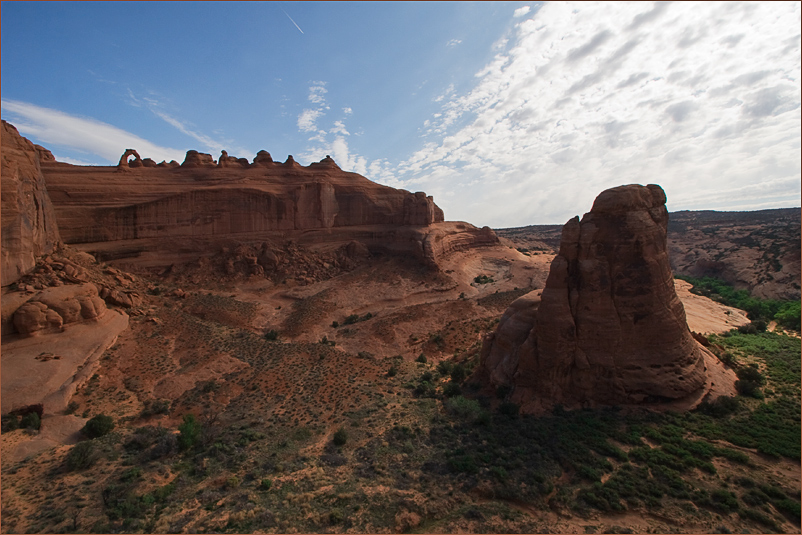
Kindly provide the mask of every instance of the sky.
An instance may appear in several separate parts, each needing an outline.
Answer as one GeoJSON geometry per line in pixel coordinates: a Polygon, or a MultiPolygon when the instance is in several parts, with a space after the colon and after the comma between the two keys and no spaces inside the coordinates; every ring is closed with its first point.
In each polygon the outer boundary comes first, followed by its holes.
{"type": "Polygon", "coordinates": [[[58,160],[81,165],[115,165],[126,148],[135,148],[143,158],[183,161],[186,150],[251,158],[264,148],[279,162],[291,155],[303,166],[331,155],[343,170],[357,172],[378,183],[432,195],[448,219],[500,228],[539,224],[561,224],[590,210],[594,198],[605,189],[624,184],[660,184],[666,192],[668,210],[751,210],[800,206],[802,155],[800,101],[801,31],[800,2],[579,2],[3,2],[0,21],[2,116],[32,141],[50,149],[58,160]]]}

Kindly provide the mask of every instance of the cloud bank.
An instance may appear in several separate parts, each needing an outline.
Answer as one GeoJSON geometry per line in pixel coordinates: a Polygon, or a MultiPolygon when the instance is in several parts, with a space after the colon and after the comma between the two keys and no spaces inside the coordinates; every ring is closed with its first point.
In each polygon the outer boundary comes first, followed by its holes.
{"type": "MultiPolygon", "coordinates": [[[[589,210],[595,195],[609,187],[630,183],[660,183],[667,192],[670,209],[757,209],[769,206],[800,206],[800,3],[546,3],[525,20],[518,22],[513,35],[490,63],[476,73],[477,84],[467,94],[444,93],[441,110],[424,123],[424,146],[395,168],[395,180],[406,187],[418,186],[434,196],[449,218],[498,227],[561,222],[589,210]]],[[[519,18],[530,13],[520,7],[512,15],[519,18]]]]}

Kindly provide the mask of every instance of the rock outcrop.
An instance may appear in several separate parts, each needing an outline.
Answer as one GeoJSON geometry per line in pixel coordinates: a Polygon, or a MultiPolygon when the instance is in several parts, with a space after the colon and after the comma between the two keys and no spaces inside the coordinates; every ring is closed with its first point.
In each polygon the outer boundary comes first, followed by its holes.
{"type": "Polygon", "coordinates": [[[577,216],[564,225],[559,254],[554,258],[543,294],[531,293],[515,301],[503,317],[496,332],[484,342],[481,373],[493,384],[512,387],[512,399],[518,403],[546,406],[561,403],[571,406],[592,406],[598,404],[631,404],[676,400],[699,393],[706,385],[705,353],[688,330],[683,306],[676,294],[666,246],[667,215],[664,191],[658,186],[629,185],[606,190],[598,196],[591,210],[580,220],[577,216]]]}
{"type": "Polygon", "coordinates": [[[13,321],[16,330],[23,336],[34,336],[48,332],[60,332],[64,325],[89,320],[96,320],[102,317],[107,310],[104,300],[99,296],[97,287],[92,283],[48,288],[40,292],[18,308],[14,314],[13,321]]]}
{"type": "Polygon", "coordinates": [[[19,134],[15,127],[2,120],[2,168],[0,172],[2,176],[2,238],[0,270],[2,274],[2,286],[6,286],[16,281],[35,266],[36,257],[50,253],[57,248],[60,240],[55,214],[45,183],[40,164],[55,161],[50,152],[43,148],[35,145],[19,134]]]}

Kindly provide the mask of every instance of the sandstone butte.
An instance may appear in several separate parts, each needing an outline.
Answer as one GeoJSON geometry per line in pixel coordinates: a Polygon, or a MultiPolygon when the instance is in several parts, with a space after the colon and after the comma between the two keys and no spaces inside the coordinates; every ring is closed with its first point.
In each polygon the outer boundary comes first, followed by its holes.
{"type": "Polygon", "coordinates": [[[134,149],[125,150],[118,166],[78,166],[55,161],[50,153],[31,144],[4,121],[3,130],[3,285],[9,284],[33,266],[33,257],[50,251],[59,238],[66,244],[124,268],[154,268],[197,261],[200,256],[213,254],[234,243],[291,242],[315,250],[333,250],[355,241],[364,245],[370,252],[411,255],[436,268],[440,259],[456,250],[499,243],[495,233],[488,227],[480,229],[464,222],[445,222],[443,211],[423,192],[414,193],[374,183],[359,174],[343,171],[330,157],[303,167],[290,157],[284,162],[275,162],[267,151],[260,151],[252,162],[224,154],[216,161],[209,155],[190,150],[182,164],[142,159],[134,149]],[[10,169],[8,190],[33,190],[38,197],[32,207],[23,193],[6,198],[6,161],[10,169]],[[6,158],[7,146],[16,152],[6,158]],[[11,216],[21,214],[12,227],[11,216]]]}
{"type": "Polygon", "coordinates": [[[658,185],[626,185],[603,191],[596,199],[590,212],[567,222],[563,228],[559,252],[552,263],[545,288],[530,293],[513,302],[500,321],[497,331],[484,340],[479,374],[494,387],[509,387],[511,400],[520,404],[525,412],[536,412],[561,403],[569,407],[608,405],[661,404],[681,409],[697,405],[705,396],[731,393],[735,376],[695,340],[687,326],[684,308],[675,290],[666,244],[668,216],[665,193],[658,185]]]}

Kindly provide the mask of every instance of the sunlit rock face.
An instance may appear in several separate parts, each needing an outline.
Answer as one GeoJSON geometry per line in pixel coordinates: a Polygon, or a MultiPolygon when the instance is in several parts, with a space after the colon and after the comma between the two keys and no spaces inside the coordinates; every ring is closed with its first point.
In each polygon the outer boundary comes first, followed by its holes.
{"type": "Polygon", "coordinates": [[[493,384],[513,386],[512,400],[525,404],[537,399],[542,406],[560,403],[569,405],[626,404],[680,399],[703,388],[706,380],[703,353],[688,329],[683,306],[676,294],[666,246],[668,214],[665,206],[666,196],[659,186],[626,185],[606,190],[597,197],[591,210],[580,220],[577,216],[564,225],[559,254],[554,258],[546,285],[540,296],[526,296],[512,305],[501,322],[497,331],[484,345],[482,370],[493,384]]]}
{"type": "Polygon", "coordinates": [[[13,283],[35,266],[35,258],[49,253],[56,249],[60,240],[54,212],[41,169],[41,163],[56,161],[47,149],[34,144],[19,134],[15,127],[2,120],[2,216],[2,245],[0,253],[2,260],[0,267],[3,286],[13,283]]]}

